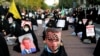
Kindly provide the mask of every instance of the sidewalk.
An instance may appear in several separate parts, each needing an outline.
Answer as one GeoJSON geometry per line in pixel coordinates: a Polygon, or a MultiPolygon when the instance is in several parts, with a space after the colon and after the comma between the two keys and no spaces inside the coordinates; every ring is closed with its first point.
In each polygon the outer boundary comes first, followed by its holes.
{"type": "MultiPolygon", "coordinates": [[[[62,31],[62,38],[64,45],[65,48],[68,55],[69,56],[93,56],[93,54],[92,54],[96,45],[97,44],[83,44],[77,36],[73,36],[70,34],[74,31],[72,29],[68,29],[70,30],[62,31]]],[[[41,25],[40,25],[36,33],[38,40],[39,46],[41,50],[40,52],[33,54],[25,55],[28,56],[40,56],[40,54],[43,50],[44,45],[42,39],[41,35],[42,37],[42,32],[43,30],[41,25]]],[[[13,46],[9,46],[9,48],[11,56],[21,56],[21,54],[16,52],[17,51],[13,51],[13,46]]]]}

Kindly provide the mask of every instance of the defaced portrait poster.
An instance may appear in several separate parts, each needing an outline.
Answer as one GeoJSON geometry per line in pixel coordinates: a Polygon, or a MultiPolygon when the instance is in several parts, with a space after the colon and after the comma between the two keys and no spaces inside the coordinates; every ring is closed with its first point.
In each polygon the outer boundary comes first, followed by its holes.
{"type": "Polygon", "coordinates": [[[21,53],[23,55],[32,53],[36,52],[36,48],[34,43],[32,42],[34,41],[31,34],[30,33],[26,33],[28,34],[23,35],[18,38],[20,43],[21,53]]]}

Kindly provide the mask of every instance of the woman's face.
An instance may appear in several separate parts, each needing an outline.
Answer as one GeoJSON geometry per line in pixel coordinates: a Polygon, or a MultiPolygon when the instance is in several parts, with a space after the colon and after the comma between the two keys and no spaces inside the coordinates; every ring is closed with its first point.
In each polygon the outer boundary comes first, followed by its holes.
{"type": "Polygon", "coordinates": [[[9,23],[13,23],[13,18],[11,17],[9,17],[8,20],[9,23]]]}
{"type": "Polygon", "coordinates": [[[93,21],[89,21],[89,25],[93,24],[93,21]]]}
{"type": "Polygon", "coordinates": [[[27,31],[25,32],[29,31],[29,27],[27,26],[25,26],[24,29],[24,31],[27,31]]]}

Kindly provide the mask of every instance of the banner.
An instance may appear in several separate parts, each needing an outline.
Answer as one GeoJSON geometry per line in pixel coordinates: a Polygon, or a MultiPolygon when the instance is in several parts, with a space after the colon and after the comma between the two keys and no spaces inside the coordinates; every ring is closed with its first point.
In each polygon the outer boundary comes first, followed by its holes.
{"type": "Polygon", "coordinates": [[[86,27],[86,33],[87,37],[90,36],[95,36],[94,25],[89,25],[87,26],[86,27]]]}
{"type": "Polygon", "coordinates": [[[12,13],[15,19],[21,19],[21,17],[19,13],[15,4],[15,1],[13,0],[9,9],[8,12],[12,13]]]}
{"type": "Polygon", "coordinates": [[[64,27],[65,25],[65,20],[58,20],[57,25],[57,27],[64,27]]]}
{"type": "Polygon", "coordinates": [[[42,20],[41,19],[37,19],[37,22],[38,24],[42,24],[42,20]]]}

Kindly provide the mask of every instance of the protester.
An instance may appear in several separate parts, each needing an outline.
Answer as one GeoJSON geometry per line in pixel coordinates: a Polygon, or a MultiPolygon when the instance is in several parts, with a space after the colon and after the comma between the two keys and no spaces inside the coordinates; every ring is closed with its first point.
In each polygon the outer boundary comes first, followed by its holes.
{"type": "Polygon", "coordinates": [[[4,38],[2,33],[0,33],[0,56],[10,56],[10,53],[6,42],[4,38]]]}
{"type": "Polygon", "coordinates": [[[45,37],[45,46],[43,51],[40,56],[67,56],[67,52],[66,54],[63,44],[62,46],[61,37],[61,29],[52,28],[48,28],[47,30],[46,28],[45,37]]]}
{"type": "Polygon", "coordinates": [[[93,21],[88,19],[84,19],[82,21],[83,22],[83,27],[82,27],[82,37],[81,40],[82,42],[84,42],[84,43],[96,43],[96,38],[95,38],[95,29],[94,28],[96,27],[93,25],[93,21]],[[93,26],[91,27],[91,26],[93,26]],[[91,29],[90,29],[91,28],[91,29]],[[91,31],[91,32],[90,31],[91,31]],[[89,34],[89,35],[88,34],[89,34]]]}
{"type": "MultiPolygon", "coordinates": [[[[24,28],[23,26],[20,33],[19,32],[20,36],[23,35],[28,34],[26,33],[31,33],[32,35],[33,40],[34,39],[33,43],[35,44],[36,48],[36,52],[39,52],[40,50],[38,45],[38,41],[36,36],[34,32],[28,24],[26,24],[25,26],[24,24],[24,28]]],[[[20,49],[20,45],[19,41],[17,41],[18,45],[14,46],[14,50],[20,52],[21,50],[20,49]]]]}
{"type": "Polygon", "coordinates": [[[96,56],[100,56],[100,52],[99,54],[100,50],[100,36],[97,42],[96,46],[93,52],[93,55],[96,56]]]}

